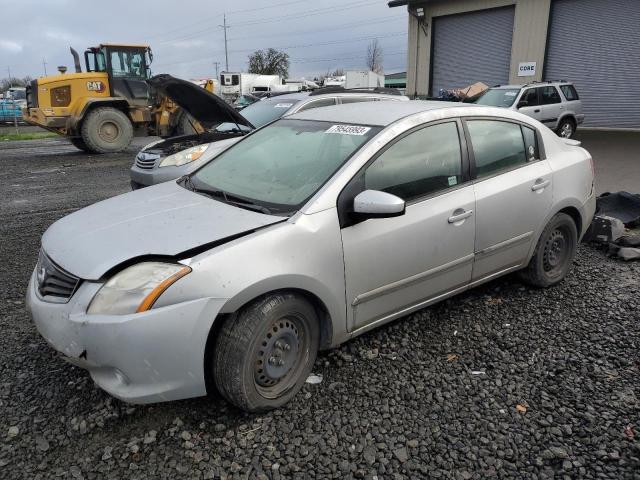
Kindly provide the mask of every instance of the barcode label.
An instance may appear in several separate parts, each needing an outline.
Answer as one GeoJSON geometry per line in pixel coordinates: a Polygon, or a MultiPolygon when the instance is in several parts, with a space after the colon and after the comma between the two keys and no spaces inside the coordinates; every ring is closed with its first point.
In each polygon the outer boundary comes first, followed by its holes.
{"type": "Polygon", "coordinates": [[[366,134],[371,128],[362,126],[352,125],[334,125],[328,129],[325,133],[333,133],[347,135],[356,135],[361,136],[366,134]]]}

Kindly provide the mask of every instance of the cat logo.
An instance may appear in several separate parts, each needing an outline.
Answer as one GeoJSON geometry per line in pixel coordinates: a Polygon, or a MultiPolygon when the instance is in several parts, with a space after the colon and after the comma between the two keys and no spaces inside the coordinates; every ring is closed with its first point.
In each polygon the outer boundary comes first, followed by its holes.
{"type": "Polygon", "coordinates": [[[87,84],[87,90],[91,91],[102,92],[105,90],[105,84],[101,81],[88,81],[87,84]]]}

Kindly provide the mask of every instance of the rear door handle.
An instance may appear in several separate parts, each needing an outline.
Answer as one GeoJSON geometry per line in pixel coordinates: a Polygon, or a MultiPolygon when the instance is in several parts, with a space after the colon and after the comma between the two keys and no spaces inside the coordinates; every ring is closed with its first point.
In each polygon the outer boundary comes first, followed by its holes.
{"type": "Polygon", "coordinates": [[[448,218],[448,223],[451,223],[450,224],[459,222],[469,217],[473,214],[473,210],[465,210],[461,208],[454,210],[453,215],[448,218]]]}
{"type": "Polygon", "coordinates": [[[533,186],[532,185],[531,190],[535,192],[536,191],[541,190],[547,187],[551,182],[550,180],[538,179],[537,179],[533,186]]]}
{"type": "Polygon", "coordinates": [[[540,109],[536,109],[535,111],[534,109],[534,113],[540,113],[541,110],[540,109]]]}

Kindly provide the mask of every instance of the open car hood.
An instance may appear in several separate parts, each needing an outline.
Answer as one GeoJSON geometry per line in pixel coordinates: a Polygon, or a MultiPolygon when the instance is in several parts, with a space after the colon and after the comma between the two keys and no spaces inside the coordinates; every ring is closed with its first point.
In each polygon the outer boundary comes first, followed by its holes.
{"type": "Polygon", "coordinates": [[[160,74],[146,81],[150,86],[169,98],[177,104],[199,122],[203,127],[210,129],[224,122],[236,123],[254,129],[253,125],[222,99],[199,86],[191,82],[176,78],[167,74],[160,74]]]}

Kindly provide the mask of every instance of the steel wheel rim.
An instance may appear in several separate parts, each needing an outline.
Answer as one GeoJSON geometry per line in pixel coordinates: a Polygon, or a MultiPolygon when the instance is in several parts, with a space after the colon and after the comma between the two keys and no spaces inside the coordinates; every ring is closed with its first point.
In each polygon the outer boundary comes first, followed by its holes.
{"type": "Polygon", "coordinates": [[[304,321],[298,315],[289,315],[272,322],[260,341],[253,360],[253,370],[255,387],[262,397],[273,399],[277,398],[295,386],[300,370],[304,367],[305,359],[308,355],[309,348],[308,344],[309,332],[304,321]]]}
{"type": "Polygon", "coordinates": [[[109,121],[104,121],[100,126],[98,130],[98,134],[102,140],[107,142],[112,143],[118,139],[120,132],[120,130],[118,126],[115,122],[109,121]]]}
{"type": "Polygon", "coordinates": [[[543,255],[543,267],[545,272],[553,276],[561,273],[565,266],[569,255],[569,244],[567,232],[561,228],[557,228],[550,234],[545,243],[543,255]]]}
{"type": "Polygon", "coordinates": [[[564,138],[570,138],[573,133],[573,129],[572,125],[568,122],[567,122],[562,125],[561,132],[561,136],[564,138]]]}

